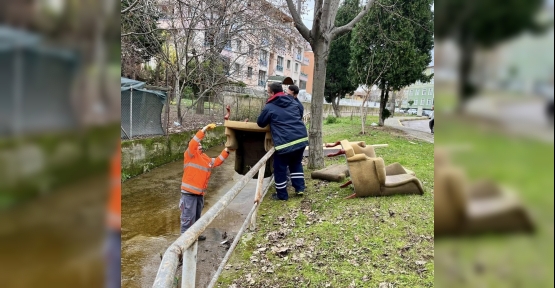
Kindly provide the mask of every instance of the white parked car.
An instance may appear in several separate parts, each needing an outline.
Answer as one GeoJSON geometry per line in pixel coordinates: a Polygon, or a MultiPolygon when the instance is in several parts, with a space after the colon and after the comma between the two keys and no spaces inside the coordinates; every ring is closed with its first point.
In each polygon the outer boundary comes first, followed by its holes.
{"type": "Polygon", "coordinates": [[[407,110],[407,114],[411,115],[415,115],[417,114],[417,110],[416,108],[412,108],[407,110]]]}

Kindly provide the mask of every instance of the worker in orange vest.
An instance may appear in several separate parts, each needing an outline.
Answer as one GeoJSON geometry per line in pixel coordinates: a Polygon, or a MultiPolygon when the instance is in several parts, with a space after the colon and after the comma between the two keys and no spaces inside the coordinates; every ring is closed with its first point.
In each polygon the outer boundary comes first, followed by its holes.
{"type": "MultiPolygon", "coordinates": [[[[204,195],[206,191],[210,177],[212,169],[221,165],[229,155],[231,149],[225,148],[217,158],[211,158],[203,152],[202,146],[200,142],[204,138],[206,130],[215,128],[217,124],[210,124],[199,130],[189,143],[188,148],[184,153],[184,161],[183,174],[181,186],[181,196],[179,204],[180,211],[181,233],[183,233],[190,227],[200,218],[202,210],[204,206],[204,195]]],[[[205,236],[200,235],[198,240],[206,240],[205,236]]]]}
{"type": "Polygon", "coordinates": [[[121,287],[121,267],[120,263],[121,255],[121,143],[118,141],[117,149],[110,160],[109,199],[107,209],[107,221],[108,232],[106,252],[107,269],[106,274],[106,287],[111,288],[121,287]]]}

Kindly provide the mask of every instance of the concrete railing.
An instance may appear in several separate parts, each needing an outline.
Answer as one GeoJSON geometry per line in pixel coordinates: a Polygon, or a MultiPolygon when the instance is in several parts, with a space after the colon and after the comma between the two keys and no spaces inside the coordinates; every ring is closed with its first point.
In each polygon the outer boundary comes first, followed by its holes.
{"type": "Polygon", "coordinates": [[[197,256],[198,238],[212,222],[233,200],[253,177],[258,171],[258,178],[254,204],[245,222],[236,236],[232,245],[229,249],[220,266],[210,284],[210,288],[214,285],[225,263],[233,251],[246,227],[246,223],[250,222],[253,227],[255,225],[256,213],[265,193],[272,183],[273,178],[263,192],[263,183],[266,164],[275,151],[275,148],[271,148],[225,195],[182,235],[171,244],[164,254],[153,285],[154,288],[171,288],[174,284],[176,271],[179,264],[179,259],[181,255],[183,257],[181,287],[195,287],[195,283],[197,256]]]}

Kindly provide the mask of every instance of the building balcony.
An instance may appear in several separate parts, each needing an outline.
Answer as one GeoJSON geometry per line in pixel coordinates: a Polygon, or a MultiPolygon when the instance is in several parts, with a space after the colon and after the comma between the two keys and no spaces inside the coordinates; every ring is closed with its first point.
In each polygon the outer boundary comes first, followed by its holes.
{"type": "Polygon", "coordinates": [[[300,71],[300,75],[299,79],[305,81],[309,80],[308,79],[308,74],[301,72],[300,71]]]}
{"type": "Polygon", "coordinates": [[[308,66],[309,64],[309,58],[305,57],[303,57],[302,64],[304,66],[308,66]]]}
{"type": "Polygon", "coordinates": [[[277,71],[281,71],[282,73],[283,69],[283,66],[279,65],[277,65],[276,68],[277,71]]]}
{"type": "Polygon", "coordinates": [[[267,67],[267,60],[259,59],[259,64],[260,66],[267,67]]]}

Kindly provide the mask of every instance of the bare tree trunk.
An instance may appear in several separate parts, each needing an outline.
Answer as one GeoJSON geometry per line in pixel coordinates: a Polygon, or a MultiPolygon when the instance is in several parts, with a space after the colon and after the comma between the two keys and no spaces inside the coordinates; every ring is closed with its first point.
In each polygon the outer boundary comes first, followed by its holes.
{"type": "Polygon", "coordinates": [[[460,113],[463,109],[466,102],[472,97],[475,92],[475,88],[470,81],[470,74],[472,70],[473,66],[473,61],[475,50],[475,46],[470,36],[467,36],[466,39],[462,41],[461,50],[461,55],[459,59],[458,76],[459,76],[458,85],[459,102],[458,102],[456,110],[460,113]]]}
{"type": "Polygon", "coordinates": [[[391,101],[392,105],[391,105],[393,109],[392,109],[391,113],[391,117],[394,117],[395,113],[396,104],[395,100],[396,102],[396,91],[392,91],[392,97],[391,101]]]}
{"type": "Polygon", "coordinates": [[[334,97],[336,98],[332,98],[331,104],[334,111],[335,116],[337,117],[341,117],[340,113],[339,112],[339,101],[340,97],[334,97]]]}
{"type": "Polygon", "coordinates": [[[310,151],[308,159],[308,169],[320,169],[324,167],[324,160],[322,132],[325,82],[326,72],[326,63],[329,50],[329,43],[323,42],[318,44],[318,46],[313,47],[314,52],[315,66],[314,73],[313,98],[311,102],[311,119],[309,131],[309,147],[310,151]]]}
{"type": "Polygon", "coordinates": [[[384,103],[385,96],[384,98],[385,90],[385,86],[382,90],[381,88],[380,102],[379,113],[379,121],[378,125],[381,126],[385,125],[384,124],[383,117],[382,118],[383,112],[383,110],[385,106],[385,101],[384,103]]]}
{"type": "Polygon", "coordinates": [[[164,125],[163,129],[164,129],[166,135],[169,135],[168,131],[169,125],[169,121],[170,103],[170,96],[171,92],[168,92],[166,96],[165,107],[165,119],[163,125],[164,125]]]}
{"type": "Polygon", "coordinates": [[[365,105],[369,98],[370,92],[370,90],[368,90],[366,95],[365,96],[361,105],[360,111],[361,119],[361,134],[365,134],[365,126],[367,115],[367,109],[365,109],[365,105]]]}
{"type": "Polygon", "coordinates": [[[174,91],[175,95],[175,98],[177,102],[177,114],[178,120],[181,125],[183,125],[183,120],[181,108],[181,94],[179,90],[179,77],[176,77],[175,82],[175,87],[174,91]]]}
{"type": "Polygon", "coordinates": [[[197,114],[204,114],[204,108],[205,98],[206,97],[202,96],[197,100],[196,113],[197,114]]]}

